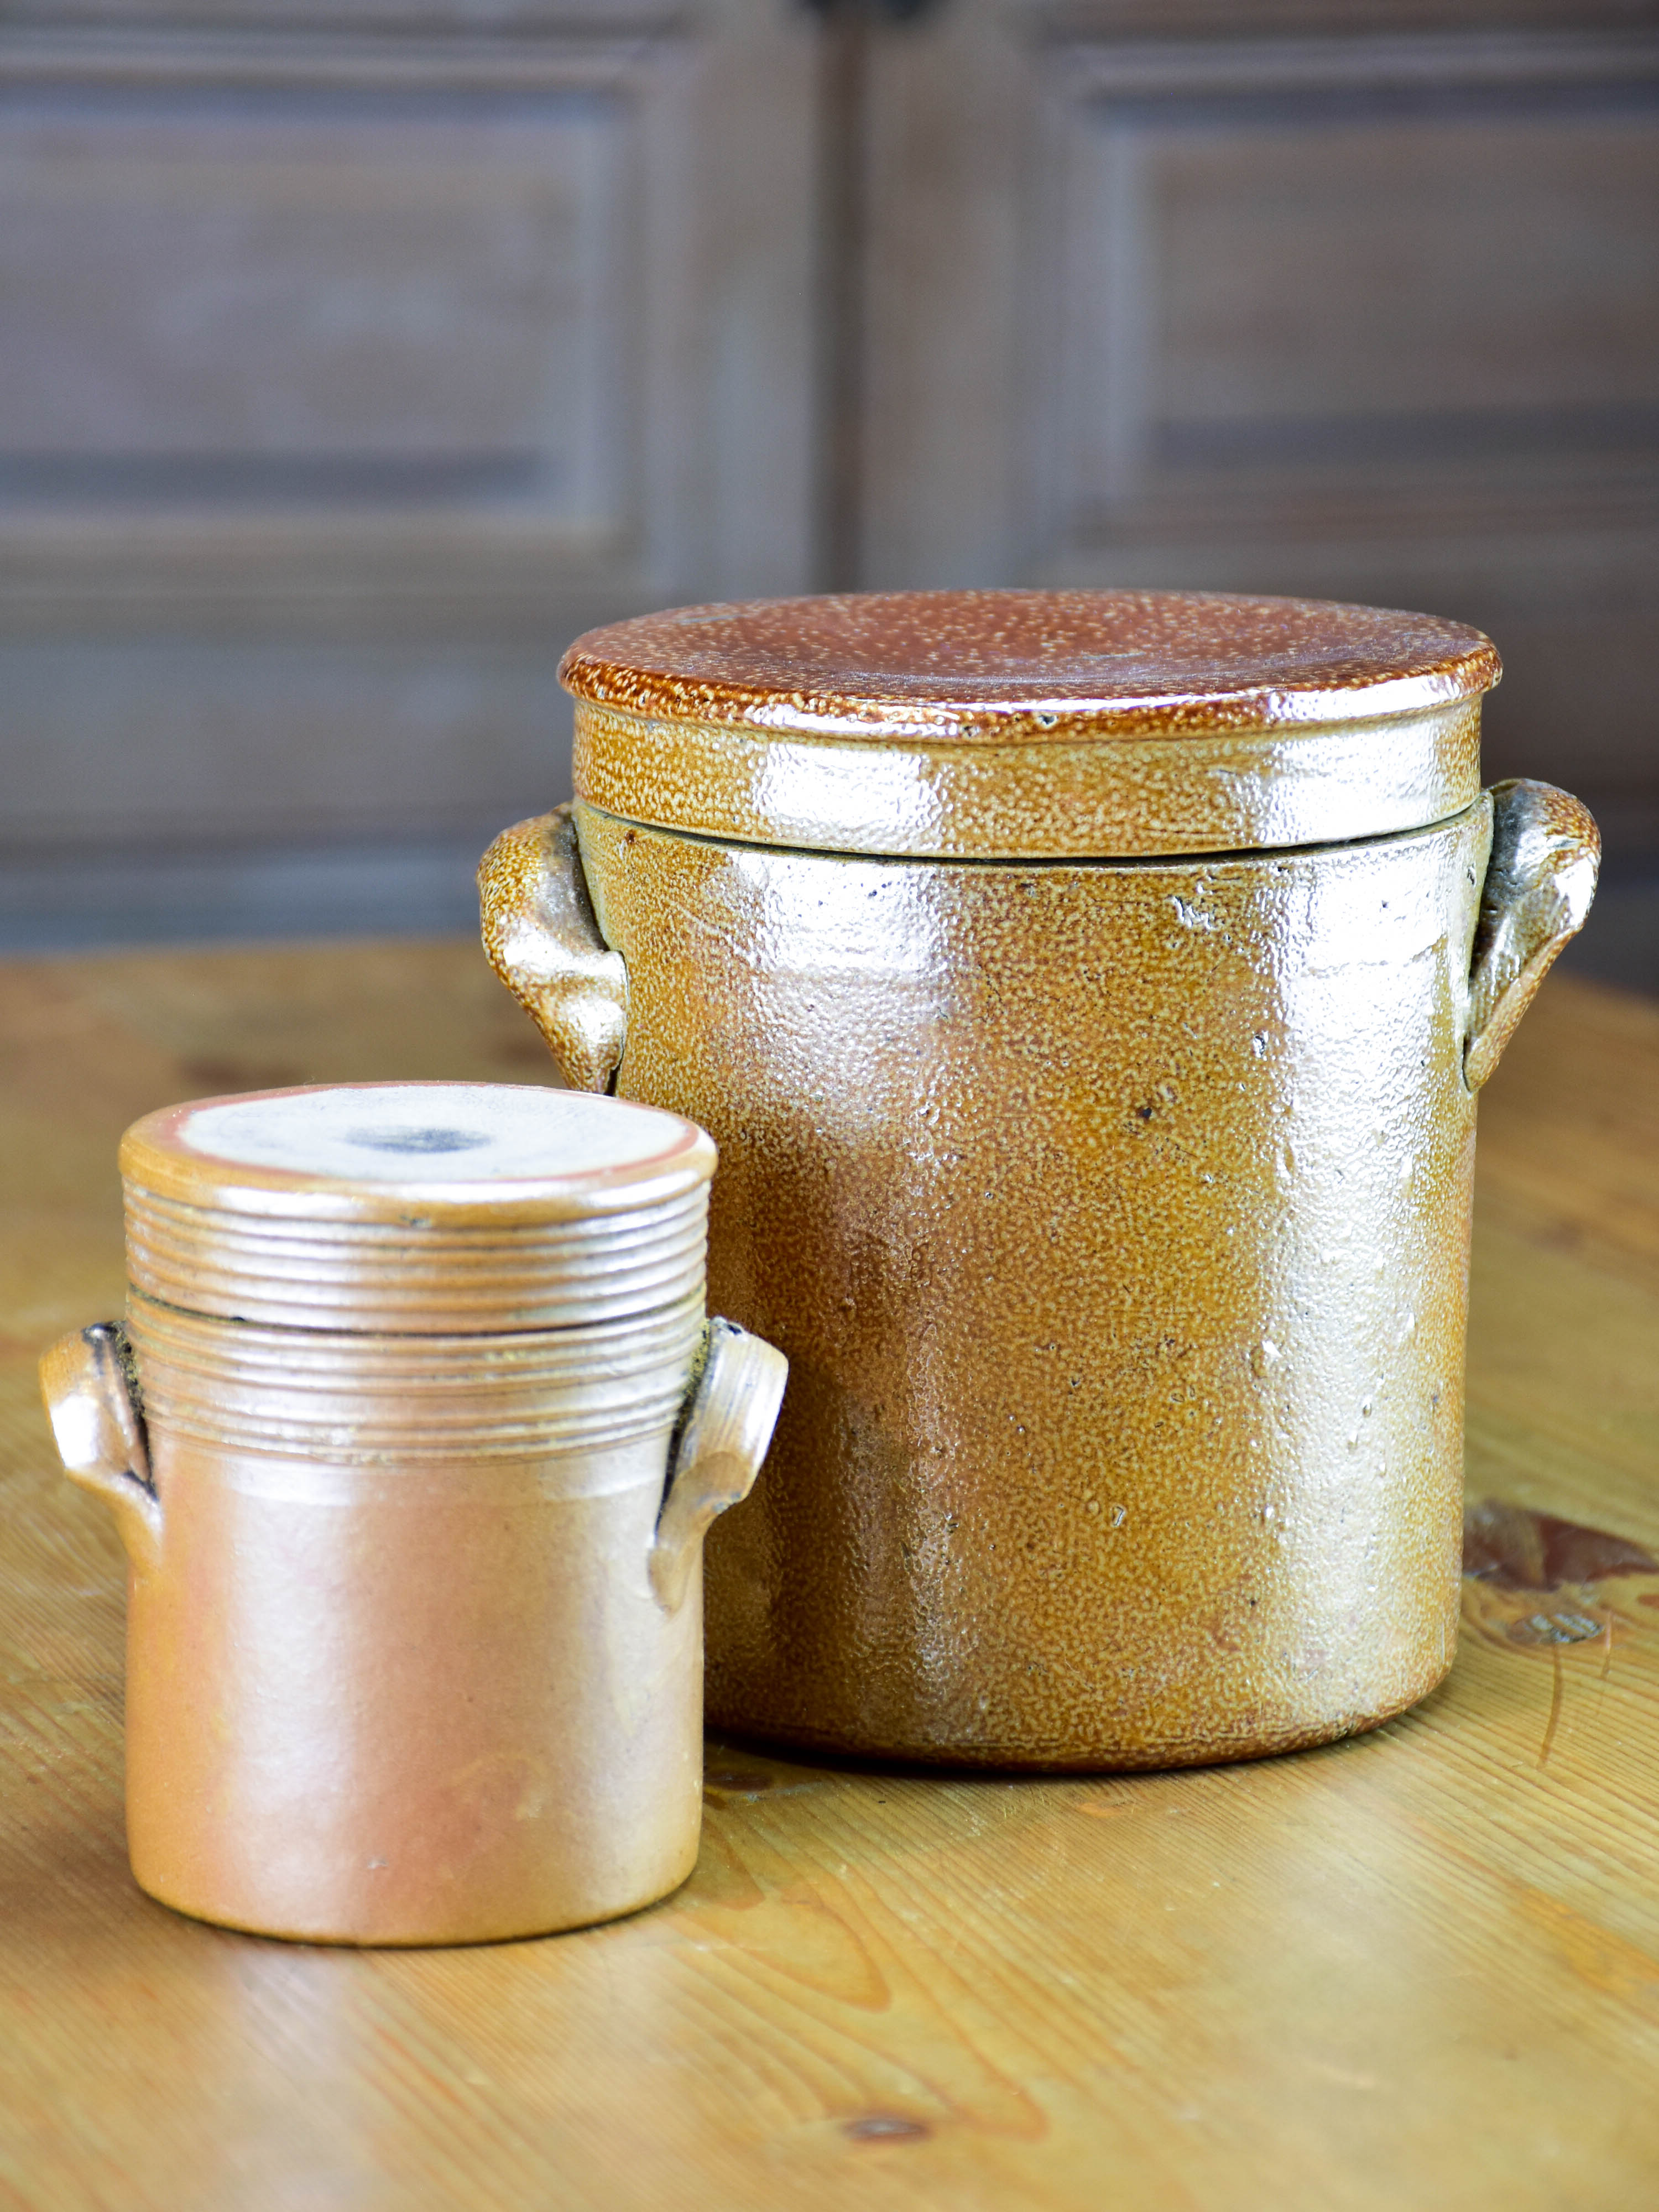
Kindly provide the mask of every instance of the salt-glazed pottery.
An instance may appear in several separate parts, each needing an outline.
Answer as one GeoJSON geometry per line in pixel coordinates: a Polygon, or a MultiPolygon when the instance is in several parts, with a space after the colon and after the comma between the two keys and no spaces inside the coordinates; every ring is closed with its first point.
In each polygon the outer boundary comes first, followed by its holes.
{"type": "Polygon", "coordinates": [[[1454,1649],[1474,1096],[1593,890],[1598,840],[1583,807],[1548,786],[1479,784],[1479,703],[1499,672],[1490,641],[1455,623],[1361,607],[1180,593],[967,591],[702,607],[590,633],[562,666],[578,703],[574,807],[506,832],[481,870],[487,946],[574,1085],[653,1102],[707,1126],[724,1162],[711,1216],[711,1286],[722,1309],[787,1351],[794,1377],[764,1484],[710,1544],[708,1709],[720,1725],[802,1743],[923,1759],[1051,1767],[1142,1766],[1236,1758],[1337,1737],[1399,1712],[1442,1678],[1454,1649]]]}
{"type": "Polygon", "coordinates": [[[419,1084],[296,1090],[179,1106],[136,1123],[122,1143],[131,1285],[126,1320],[67,1336],[42,1361],[44,1392],[67,1471],[112,1504],[130,1559],[126,1711],[128,1838],[135,1877],[151,1895],[197,1917],[266,1934],[349,1943],[447,1943],[543,1933],[629,1911],[673,1889],[695,1863],[701,1813],[702,1535],[716,1514],[745,1493],[765,1451],[785,1381],[781,1356],[725,1322],[704,1327],[705,1207],[715,1149],[702,1131],[666,1113],[530,1086],[419,1084]]]}

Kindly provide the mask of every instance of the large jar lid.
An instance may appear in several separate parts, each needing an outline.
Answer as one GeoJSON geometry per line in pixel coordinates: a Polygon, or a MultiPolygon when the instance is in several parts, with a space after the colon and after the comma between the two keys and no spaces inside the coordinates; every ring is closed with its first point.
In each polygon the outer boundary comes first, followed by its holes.
{"type": "Polygon", "coordinates": [[[428,1082],[307,1087],[191,1102],[152,1113],[130,1127],[121,1144],[131,1283],[140,1294],[185,1310],[276,1325],[383,1333],[484,1333],[567,1327],[654,1310],[702,1291],[708,1183],[717,1158],[712,1140],[696,1125],[655,1108],[540,1086],[428,1082]]]}
{"type": "Polygon", "coordinates": [[[860,593],[681,609],[589,631],[566,653],[561,677],[579,702],[576,788],[581,800],[634,819],[713,836],[830,850],[963,857],[1088,856],[1230,850],[1331,842],[1425,825],[1461,811],[1479,793],[1479,701],[1501,672],[1495,648],[1478,630],[1432,616],[1318,601],[1191,592],[1058,590],[860,593]]]}

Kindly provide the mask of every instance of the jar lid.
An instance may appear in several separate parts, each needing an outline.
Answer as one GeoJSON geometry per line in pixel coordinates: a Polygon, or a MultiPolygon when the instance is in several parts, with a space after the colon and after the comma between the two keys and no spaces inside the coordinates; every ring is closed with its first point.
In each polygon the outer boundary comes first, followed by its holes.
{"type": "Polygon", "coordinates": [[[1479,794],[1479,702],[1501,673],[1496,649],[1475,629],[1433,616],[1310,600],[1179,592],[1022,590],[853,594],[685,608],[590,630],[565,655],[560,675],[577,700],[576,796],[629,819],[744,841],[863,853],[1009,858],[1194,853],[1334,842],[1424,826],[1461,811],[1479,794]]]}
{"type": "Polygon", "coordinates": [[[716,1157],[714,1143],[697,1126],[656,1108],[541,1086],[424,1082],[305,1087],[189,1102],[149,1115],[129,1128],[120,1146],[131,1283],[140,1294],[188,1311],[285,1326],[382,1333],[447,1334],[565,1328],[655,1310],[702,1291],[708,1190],[716,1157]]]}

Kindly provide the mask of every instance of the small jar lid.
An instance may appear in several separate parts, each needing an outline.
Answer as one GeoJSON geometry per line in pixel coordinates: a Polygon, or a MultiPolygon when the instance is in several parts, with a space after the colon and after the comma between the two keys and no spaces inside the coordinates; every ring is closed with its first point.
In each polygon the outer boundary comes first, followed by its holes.
{"type": "Polygon", "coordinates": [[[141,1295],[188,1311],[289,1327],[381,1333],[465,1334],[569,1327],[657,1310],[701,1291],[705,1261],[708,1187],[717,1158],[712,1139],[693,1123],[652,1107],[541,1086],[428,1082],[306,1087],[190,1102],[149,1115],[129,1128],[120,1146],[131,1283],[141,1295]]]}
{"type": "Polygon", "coordinates": [[[979,858],[1145,856],[1337,842],[1426,825],[1460,811],[1479,794],[1479,702],[1501,673],[1496,650],[1480,631],[1437,617],[1322,601],[1182,592],[1021,590],[852,594],[681,609],[591,630],[567,652],[560,674],[577,701],[576,796],[632,820],[744,841],[859,853],[979,858]]]}

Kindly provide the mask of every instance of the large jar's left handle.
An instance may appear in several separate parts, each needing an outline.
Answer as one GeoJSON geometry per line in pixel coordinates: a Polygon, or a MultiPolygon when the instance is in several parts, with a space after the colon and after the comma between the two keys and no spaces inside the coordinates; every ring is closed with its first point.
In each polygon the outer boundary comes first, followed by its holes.
{"type": "Polygon", "coordinates": [[[567,1086],[600,1093],[610,1089],[623,1057],[629,1016],[629,980],[624,959],[607,946],[599,930],[582,867],[572,809],[567,804],[547,815],[518,823],[495,839],[479,864],[478,880],[483,943],[493,968],[538,1024],[567,1086]]]}
{"type": "Polygon", "coordinates": [[[42,1356],[39,1371],[46,1406],[66,1474],[110,1504],[131,1562],[140,1573],[160,1564],[163,1512],[151,1479],[145,1425],[130,1381],[131,1353],[120,1325],[106,1322],[64,1336],[42,1356]]]}
{"type": "Polygon", "coordinates": [[[1473,949],[1464,1060],[1465,1079],[1471,1091],[1478,1090],[1494,1071],[1501,1054],[1558,954],[1583,925],[1595,896],[1601,849],[1597,824],[1580,801],[1555,787],[1528,780],[1510,780],[1492,787],[1492,843],[1482,890],[1473,949]]]}

